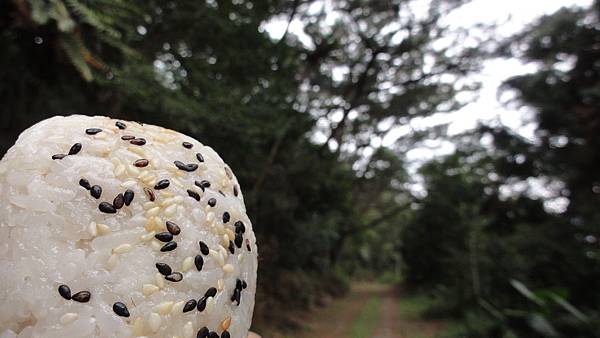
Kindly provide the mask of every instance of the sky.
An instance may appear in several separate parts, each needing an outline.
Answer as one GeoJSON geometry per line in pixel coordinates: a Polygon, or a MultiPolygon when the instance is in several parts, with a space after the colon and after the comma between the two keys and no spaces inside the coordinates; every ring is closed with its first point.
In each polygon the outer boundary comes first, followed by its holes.
{"type": "MultiPolygon", "coordinates": [[[[515,59],[492,59],[485,62],[480,72],[471,76],[471,79],[479,81],[482,86],[475,99],[457,111],[450,113],[437,114],[424,118],[416,118],[411,121],[409,126],[397,126],[380,141],[382,145],[392,145],[396,140],[412,130],[421,130],[442,124],[448,124],[448,134],[453,135],[472,129],[480,122],[494,125],[501,124],[509,127],[530,140],[534,139],[535,124],[531,119],[532,114],[527,107],[519,107],[503,104],[507,97],[499,96],[498,90],[503,81],[516,75],[534,72],[537,66],[533,64],[525,64],[515,59]]],[[[552,13],[565,6],[589,6],[593,0],[474,0],[444,18],[444,23],[456,28],[468,28],[480,23],[488,24],[497,23],[496,38],[506,37],[521,31],[541,16],[552,13]]],[[[415,171],[423,163],[438,156],[453,153],[454,145],[446,140],[428,140],[424,146],[412,149],[405,155],[410,164],[409,171],[415,171]]],[[[568,202],[552,199],[550,191],[544,191],[544,182],[527,182],[542,197],[549,198],[548,202],[549,208],[557,210],[563,209],[568,202]]],[[[276,17],[263,27],[275,40],[282,36],[287,24],[287,17],[276,17]]],[[[289,33],[294,34],[309,47],[312,41],[304,34],[302,22],[295,20],[290,25],[289,33]]],[[[419,182],[416,186],[418,190],[419,182]]]]}

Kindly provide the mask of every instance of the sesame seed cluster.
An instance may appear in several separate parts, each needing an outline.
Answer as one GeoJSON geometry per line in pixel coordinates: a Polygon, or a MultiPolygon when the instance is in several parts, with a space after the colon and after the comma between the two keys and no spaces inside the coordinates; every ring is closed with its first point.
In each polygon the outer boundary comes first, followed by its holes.
{"type": "Polygon", "coordinates": [[[212,149],[185,135],[160,127],[102,117],[69,116],[45,120],[24,133],[0,164],[0,202],[6,202],[0,214],[0,234],[9,233],[19,240],[13,247],[0,248],[9,255],[0,260],[0,267],[12,268],[17,276],[0,280],[3,291],[0,300],[31,301],[41,298],[49,311],[33,311],[24,305],[17,314],[10,315],[7,305],[0,305],[0,329],[4,324],[16,333],[28,330],[48,331],[43,337],[62,337],[66,332],[77,331],[72,337],[146,337],[211,338],[245,337],[250,326],[256,281],[257,257],[256,242],[237,180],[230,169],[212,149]],[[18,279],[26,279],[43,290],[53,290],[51,294],[19,295],[18,279]],[[46,238],[56,251],[35,250],[36,241],[24,241],[28,233],[39,239],[46,238]],[[25,265],[35,259],[47,263],[34,272],[25,265]],[[34,189],[41,184],[46,185],[41,194],[34,189]],[[14,163],[19,165],[20,171],[15,173],[14,163]],[[23,253],[23,259],[13,259],[23,253]]]}

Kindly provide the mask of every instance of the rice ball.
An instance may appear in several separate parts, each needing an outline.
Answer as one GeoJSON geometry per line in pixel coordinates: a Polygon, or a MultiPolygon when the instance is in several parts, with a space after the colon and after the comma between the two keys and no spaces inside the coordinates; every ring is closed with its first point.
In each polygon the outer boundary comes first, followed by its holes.
{"type": "Polygon", "coordinates": [[[186,135],[160,127],[97,116],[75,116],[49,118],[24,131],[0,163],[0,271],[0,338],[129,337],[246,338],[251,323],[256,285],[257,261],[256,241],[238,182],[231,170],[213,149],[186,135]]]}

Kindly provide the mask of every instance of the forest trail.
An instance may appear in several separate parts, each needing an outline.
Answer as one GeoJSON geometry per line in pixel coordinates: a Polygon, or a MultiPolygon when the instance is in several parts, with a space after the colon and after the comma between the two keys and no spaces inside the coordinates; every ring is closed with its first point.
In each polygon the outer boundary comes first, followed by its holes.
{"type": "Polygon", "coordinates": [[[421,305],[416,302],[414,298],[406,298],[394,286],[374,283],[358,283],[353,285],[348,296],[334,301],[328,306],[313,312],[308,320],[309,328],[306,332],[293,338],[434,338],[444,331],[444,323],[440,321],[422,320],[418,309],[421,305]]]}

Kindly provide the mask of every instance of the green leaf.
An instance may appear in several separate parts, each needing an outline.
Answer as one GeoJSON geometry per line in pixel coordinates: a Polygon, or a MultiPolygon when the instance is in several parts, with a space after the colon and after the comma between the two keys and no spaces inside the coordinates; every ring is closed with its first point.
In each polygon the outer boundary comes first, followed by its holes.
{"type": "Polygon", "coordinates": [[[93,78],[92,72],[85,60],[85,54],[86,50],[82,43],[73,36],[71,35],[62,35],[59,39],[60,44],[63,48],[68,56],[71,62],[79,72],[84,80],[90,82],[93,78]]]}
{"type": "Polygon", "coordinates": [[[58,28],[61,32],[72,32],[76,25],[72,19],[67,8],[63,2],[59,0],[54,0],[51,2],[52,6],[49,12],[50,16],[56,20],[58,28]]]}

